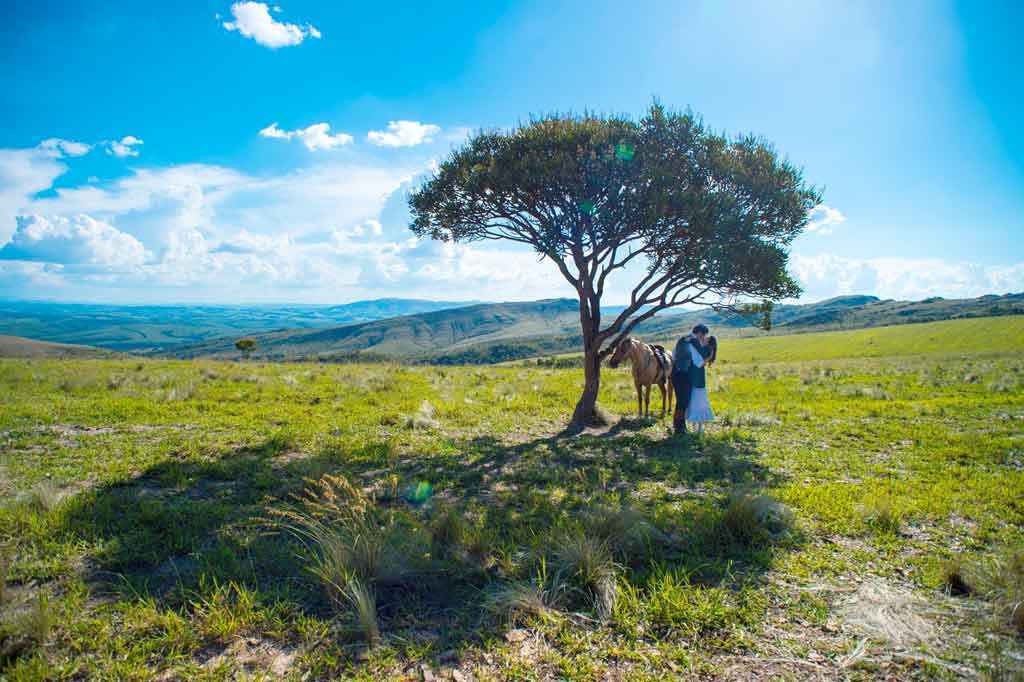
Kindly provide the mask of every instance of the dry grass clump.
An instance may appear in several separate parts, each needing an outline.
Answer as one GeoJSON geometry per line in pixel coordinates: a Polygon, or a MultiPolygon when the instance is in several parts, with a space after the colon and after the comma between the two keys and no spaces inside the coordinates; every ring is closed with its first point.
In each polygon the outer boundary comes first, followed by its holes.
{"type": "Polygon", "coordinates": [[[991,383],[988,387],[991,392],[998,393],[1013,393],[1021,390],[1019,381],[1013,376],[1004,376],[991,383]]]}
{"type": "Polygon", "coordinates": [[[779,425],[782,423],[779,418],[771,414],[755,413],[741,413],[737,414],[728,414],[723,416],[721,421],[724,426],[749,427],[762,427],[779,425]]]}
{"type": "Polygon", "coordinates": [[[1024,636],[1024,544],[1006,547],[973,561],[959,561],[948,564],[943,577],[946,587],[953,595],[973,595],[993,604],[999,617],[1014,629],[1018,635],[1024,636]]]}
{"type": "Polygon", "coordinates": [[[716,532],[728,544],[750,545],[762,542],[780,539],[789,533],[793,522],[793,513],[784,505],[770,496],[747,493],[739,493],[731,497],[718,520],[716,532]]]}
{"type": "Polygon", "coordinates": [[[196,391],[195,383],[189,382],[171,386],[162,396],[163,402],[174,402],[191,400],[194,396],[196,391]]]}
{"type": "Polygon", "coordinates": [[[409,429],[418,430],[427,430],[439,428],[440,422],[435,418],[436,410],[430,401],[424,400],[415,414],[406,416],[404,420],[404,426],[409,429]]]}
{"type": "Polygon", "coordinates": [[[561,616],[560,609],[566,601],[568,587],[558,574],[549,580],[546,571],[546,564],[542,563],[535,582],[516,582],[500,585],[490,591],[485,598],[484,607],[493,616],[505,619],[510,627],[536,620],[544,622],[553,622],[561,616]]]}
{"type": "Polygon", "coordinates": [[[879,386],[844,386],[839,389],[839,394],[846,397],[863,398],[874,400],[891,400],[892,398],[890,394],[879,386]]]}

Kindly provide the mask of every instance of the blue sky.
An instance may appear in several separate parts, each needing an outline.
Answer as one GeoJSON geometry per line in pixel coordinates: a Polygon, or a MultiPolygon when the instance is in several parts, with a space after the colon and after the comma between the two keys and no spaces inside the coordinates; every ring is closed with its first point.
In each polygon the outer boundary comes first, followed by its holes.
{"type": "MultiPolygon", "coordinates": [[[[794,244],[792,266],[811,300],[844,293],[871,293],[886,297],[966,296],[1024,290],[1024,155],[1022,61],[1012,30],[1024,23],[1021,3],[868,2],[458,3],[439,5],[283,1],[275,3],[17,3],[0,33],[0,296],[112,302],[340,302],[382,296],[509,300],[568,294],[552,266],[521,250],[494,245],[446,246],[410,240],[404,194],[473,129],[512,126],[534,114],[588,110],[640,115],[654,97],[674,108],[692,107],[719,131],[756,133],[774,142],[825,194],[812,228],[794,244]]],[[[610,302],[627,289],[623,279],[610,302]]]]}

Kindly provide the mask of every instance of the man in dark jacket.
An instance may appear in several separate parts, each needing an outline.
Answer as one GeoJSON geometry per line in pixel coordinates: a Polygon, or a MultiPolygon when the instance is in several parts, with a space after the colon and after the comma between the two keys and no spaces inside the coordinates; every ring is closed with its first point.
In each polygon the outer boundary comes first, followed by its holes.
{"type": "Polygon", "coordinates": [[[703,383],[703,367],[695,367],[690,351],[691,346],[703,358],[709,357],[712,351],[706,344],[709,329],[704,324],[699,324],[693,327],[691,333],[679,339],[675,347],[671,379],[676,399],[675,412],[673,416],[673,428],[676,433],[683,433],[687,432],[686,421],[686,411],[690,401],[691,391],[694,385],[703,383]]]}

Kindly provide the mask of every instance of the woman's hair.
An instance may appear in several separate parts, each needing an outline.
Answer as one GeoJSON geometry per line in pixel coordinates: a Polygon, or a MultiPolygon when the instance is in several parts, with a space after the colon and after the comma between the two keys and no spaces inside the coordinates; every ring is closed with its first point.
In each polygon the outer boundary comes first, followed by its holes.
{"type": "Polygon", "coordinates": [[[706,364],[710,364],[714,362],[717,358],[717,340],[715,336],[708,336],[708,346],[711,350],[711,355],[705,360],[706,364]]]}
{"type": "Polygon", "coordinates": [[[693,327],[691,331],[694,334],[708,334],[709,330],[707,326],[701,323],[699,323],[693,327]]]}

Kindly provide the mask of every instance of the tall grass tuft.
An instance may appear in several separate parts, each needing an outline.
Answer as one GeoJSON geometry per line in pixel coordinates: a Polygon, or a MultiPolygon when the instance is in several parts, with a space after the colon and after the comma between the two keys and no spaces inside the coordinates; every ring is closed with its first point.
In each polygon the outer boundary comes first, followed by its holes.
{"type": "Polygon", "coordinates": [[[880,496],[869,501],[860,507],[860,513],[867,528],[879,535],[893,536],[898,535],[902,527],[904,518],[903,512],[896,507],[892,499],[887,496],[880,496]]]}
{"type": "Polygon", "coordinates": [[[748,546],[761,542],[776,540],[786,535],[791,530],[793,519],[792,512],[780,502],[769,496],[750,493],[739,493],[732,496],[722,511],[714,530],[719,540],[729,544],[735,544],[748,546]]]}
{"type": "Polygon", "coordinates": [[[342,590],[342,595],[347,603],[354,609],[357,621],[362,629],[366,642],[372,647],[380,643],[380,631],[375,594],[373,588],[363,580],[351,575],[342,590]]]}
{"type": "Polygon", "coordinates": [[[338,610],[352,610],[368,640],[372,644],[379,640],[375,590],[379,585],[400,583],[412,575],[395,538],[397,528],[393,513],[380,511],[370,497],[344,477],[326,475],[296,497],[302,508],[273,511],[277,525],[301,541],[306,548],[307,569],[324,587],[329,599],[338,610]]]}
{"type": "Polygon", "coordinates": [[[944,576],[947,587],[953,594],[967,594],[974,595],[993,604],[999,617],[1012,627],[1019,636],[1024,636],[1024,543],[1003,548],[972,562],[960,562],[948,565],[944,576]]]}
{"type": "Polygon", "coordinates": [[[611,551],[606,541],[591,536],[581,531],[564,533],[557,538],[558,546],[555,551],[555,560],[558,572],[569,580],[602,619],[608,618],[613,612],[617,595],[617,578],[618,566],[613,559],[611,551]]]}
{"type": "Polygon", "coordinates": [[[48,596],[41,592],[37,595],[36,604],[25,614],[21,623],[21,629],[25,636],[37,644],[45,643],[57,621],[57,617],[50,605],[48,596]]]}
{"type": "Polygon", "coordinates": [[[9,597],[7,586],[12,561],[11,556],[12,552],[8,546],[0,546],[0,605],[6,603],[9,597]]]}
{"type": "Polygon", "coordinates": [[[44,480],[36,484],[29,492],[28,501],[28,505],[31,510],[40,513],[48,513],[57,507],[61,502],[63,495],[61,489],[48,480],[44,480]]]}
{"type": "Polygon", "coordinates": [[[651,524],[641,512],[629,507],[614,508],[606,507],[595,507],[584,515],[584,527],[590,535],[604,541],[609,548],[620,560],[627,561],[642,554],[647,554],[650,547],[655,543],[665,540],[664,534],[651,524]]]}
{"type": "Polygon", "coordinates": [[[438,511],[430,526],[432,555],[438,558],[447,558],[457,555],[464,546],[471,533],[471,529],[463,514],[453,507],[448,507],[438,511]]]}
{"type": "Polygon", "coordinates": [[[407,415],[404,420],[404,424],[406,428],[416,430],[429,430],[438,428],[440,425],[439,421],[435,418],[436,411],[432,403],[424,399],[417,412],[411,415],[407,415]]]}

